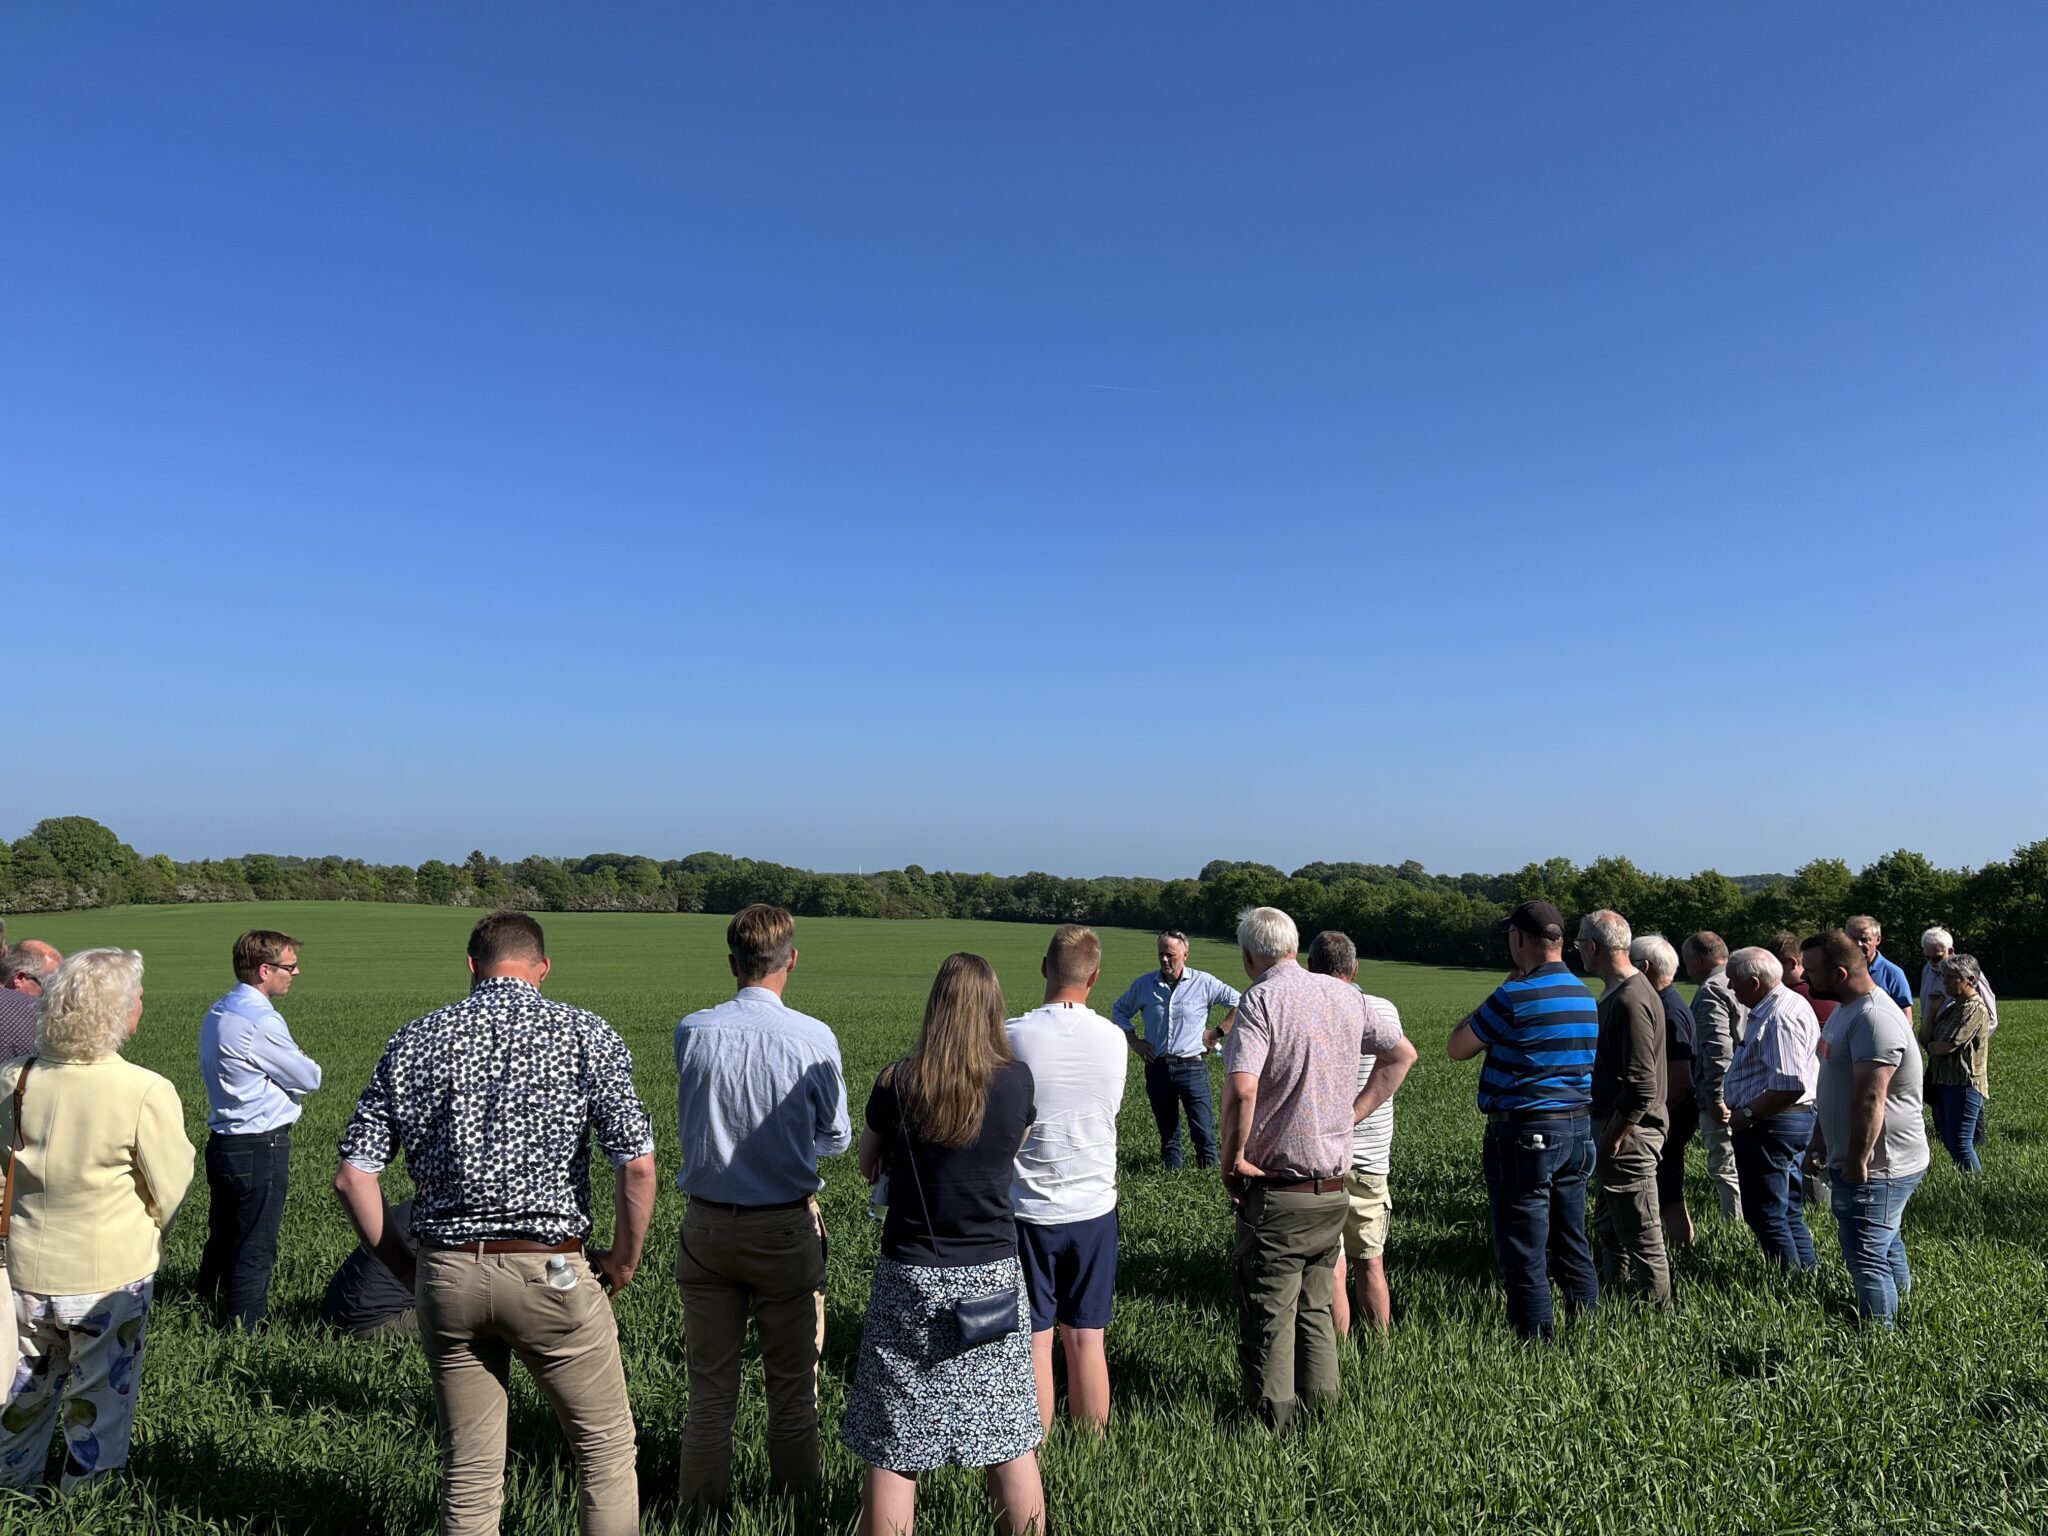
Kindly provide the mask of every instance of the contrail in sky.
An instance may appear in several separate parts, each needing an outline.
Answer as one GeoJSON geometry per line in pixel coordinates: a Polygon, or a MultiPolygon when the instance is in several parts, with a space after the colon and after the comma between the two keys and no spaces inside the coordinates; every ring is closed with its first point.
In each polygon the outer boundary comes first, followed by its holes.
{"type": "Polygon", "coordinates": [[[1091,383],[1088,387],[1098,390],[1120,392],[1151,393],[1156,391],[1144,388],[1127,386],[1120,386],[1096,383],[1091,383]]]}

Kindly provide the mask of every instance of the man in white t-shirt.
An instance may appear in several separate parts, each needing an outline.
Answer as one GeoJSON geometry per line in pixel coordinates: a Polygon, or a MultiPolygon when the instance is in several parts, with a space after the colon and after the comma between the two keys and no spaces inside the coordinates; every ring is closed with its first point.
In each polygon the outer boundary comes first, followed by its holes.
{"type": "Polygon", "coordinates": [[[1124,1095],[1127,1054],[1122,1031],[1086,1005],[1101,970],[1101,945],[1093,930],[1071,923],[1056,930],[1042,964],[1045,1003],[1006,1025],[1012,1052],[1031,1069],[1037,1114],[1016,1157],[1012,1201],[1032,1318],[1032,1347],[1041,1419],[1049,1431],[1054,1411],[1053,1338],[1056,1323],[1066,1359],[1070,1418],[1099,1431],[1107,1425],[1111,1397],[1103,1336],[1110,1318],[1118,1247],[1116,1192],[1117,1114],[1124,1095]]]}
{"type": "MultiPolygon", "coordinates": [[[[1388,1181],[1393,1130],[1393,1102],[1391,1098],[1354,1127],[1352,1162],[1344,1177],[1349,1201],[1337,1271],[1333,1313],[1338,1334],[1349,1334],[1354,1312],[1377,1331],[1386,1332],[1391,1320],[1390,1296],[1382,1262],[1392,1210],[1388,1181]]],[[[1325,931],[1316,935],[1308,953],[1307,969],[1356,984],[1357,956],[1355,943],[1341,932],[1325,931]]],[[[1368,1008],[1400,1030],[1399,1010],[1389,1000],[1361,992],[1368,1008]]],[[[1361,1091],[1375,1066],[1376,1056],[1360,1055],[1357,1082],[1361,1091]]]]}

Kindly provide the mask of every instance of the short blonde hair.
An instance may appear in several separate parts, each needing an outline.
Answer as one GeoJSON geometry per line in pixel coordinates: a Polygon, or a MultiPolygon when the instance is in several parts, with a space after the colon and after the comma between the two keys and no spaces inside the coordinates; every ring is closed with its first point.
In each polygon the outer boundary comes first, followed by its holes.
{"type": "Polygon", "coordinates": [[[1091,928],[1076,924],[1066,924],[1057,929],[1051,938],[1045,958],[1045,976],[1055,984],[1066,987],[1084,986],[1100,971],[1101,947],[1099,938],[1091,928]]]}
{"type": "Polygon", "coordinates": [[[38,1012],[37,1055],[51,1060],[89,1062],[117,1054],[128,1037],[131,1018],[143,985],[144,961],[140,951],[111,948],[82,950],[68,957],[45,985],[38,1012]]]}

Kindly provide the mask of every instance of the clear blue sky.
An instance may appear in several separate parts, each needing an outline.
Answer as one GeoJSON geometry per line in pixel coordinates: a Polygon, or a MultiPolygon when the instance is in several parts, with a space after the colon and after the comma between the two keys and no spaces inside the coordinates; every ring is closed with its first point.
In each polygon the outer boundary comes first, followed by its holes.
{"type": "Polygon", "coordinates": [[[381,859],[712,848],[806,865],[1191,874],[1206,858],[1419,860],[1452,871],[1619,852],[1657,870],[1750,872],[1906,847],[1976,865],[2046,833],[2043,582],[2048,476],[2048,9],[2018,3],[1335,6],[11,6],[0,21],[0,519],[9,536],[12,717],[0,780],[0,835],[54,813],[93,814],[151,853],[340,852],[381,859]]]}

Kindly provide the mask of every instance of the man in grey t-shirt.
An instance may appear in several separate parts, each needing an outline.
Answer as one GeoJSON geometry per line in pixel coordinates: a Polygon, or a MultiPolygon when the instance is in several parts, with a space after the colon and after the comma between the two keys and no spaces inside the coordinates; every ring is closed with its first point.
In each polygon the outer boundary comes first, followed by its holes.
{"type": "Polygon", "coordinates": [[[1802,963],[1815,996],[1833,998],[1841,1005],[1825,1024],[1819,1044],[1818,1129],[1811,1157],[1827,1165],[1840,1244],[1855,1287],[1859,1314],[1890,1326],[1912,1281],[1900,1228],[1905,1207],[1930,1164],[1922,1107],[1922,1064],[1912,1027],[1901,1010],[1873,981],[1862,945],[1836,929],[1803,950],[1802,963]]]}

